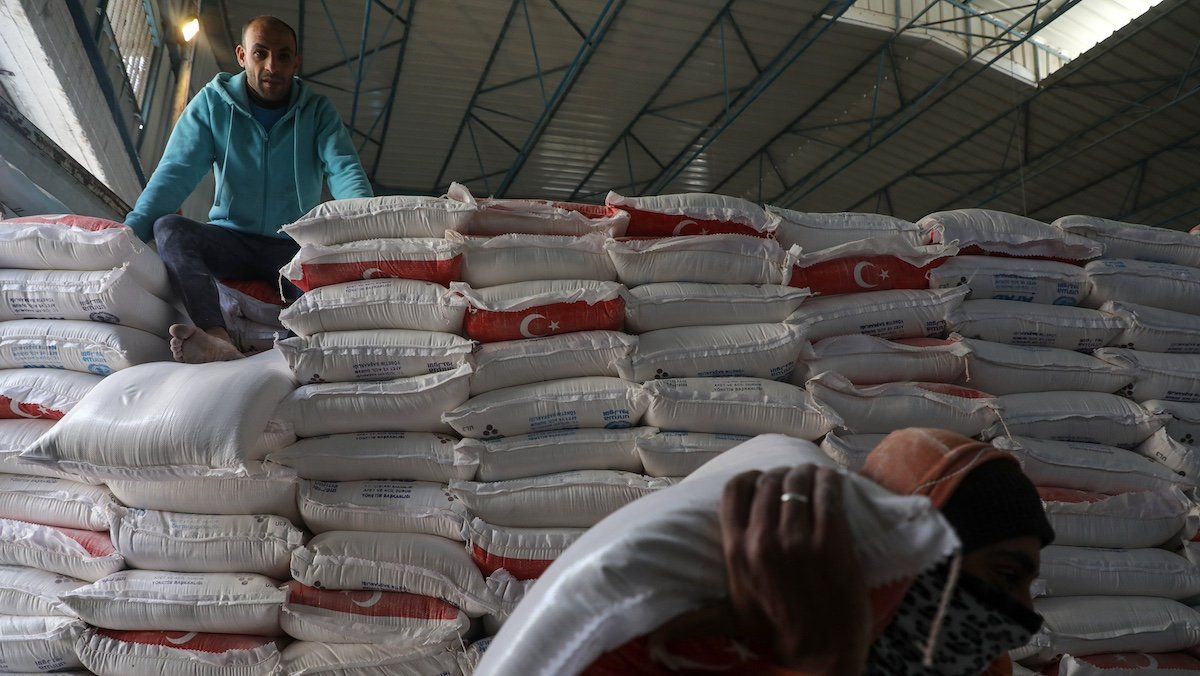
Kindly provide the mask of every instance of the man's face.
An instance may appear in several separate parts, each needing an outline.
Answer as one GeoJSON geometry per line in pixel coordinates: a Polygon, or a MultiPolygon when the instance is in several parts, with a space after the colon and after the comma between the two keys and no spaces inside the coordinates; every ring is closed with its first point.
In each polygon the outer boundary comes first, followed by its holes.
{"type": "Polygon", "coordinates": [[[276,102],[286,100],[290,95],[293,77],[299,72],[300,58],[291,33],[285,29],[272,27],[268,24],[258,23],[250,26],[243,35],[243,43],[235,48],[239,65],[247,72],[247,83],[259,97],[267,101],[276,102]]]}
{"type": "Polygon", "coordinates": [[[962,566],[964,571],[970,573],[1029,608],[1033,608],[1030,586],[1039,573],[1041,541],[1035,537],[1021,537],[1002,541],[978,549],[964,556],[962,566]]]}

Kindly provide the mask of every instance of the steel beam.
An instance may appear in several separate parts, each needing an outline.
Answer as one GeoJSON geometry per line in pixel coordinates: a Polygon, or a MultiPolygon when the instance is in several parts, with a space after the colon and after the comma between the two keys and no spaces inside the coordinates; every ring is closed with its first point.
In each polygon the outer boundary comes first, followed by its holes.
{"type": "Polygon", "coordinates": [[[384,150],[383,143],[386,143],[398,90],[399,79],[402,71],[410,35],[414,22],[416,0],[408,0],[408,5],[404,23],[404,36],[396,61],[390,86],[390,95],[382,113],[383,125],[380,136],[383,142],[378,149],[371,170],[370,177],[373,182],[377,177],[384,150]]]}

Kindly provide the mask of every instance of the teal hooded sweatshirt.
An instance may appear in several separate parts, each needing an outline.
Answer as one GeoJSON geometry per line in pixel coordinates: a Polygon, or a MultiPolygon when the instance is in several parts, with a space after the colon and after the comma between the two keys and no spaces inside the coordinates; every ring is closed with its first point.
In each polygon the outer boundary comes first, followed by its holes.
{"type": "Polygon", "coordinates": [[[334,199],[372,197],[372,189],[340,116],[328,98],[314,92],[298,78],[293,80],[290,105],[284,116],[267,131],[251,114],[245,72],[235,75],[220,73],[195,95],[176,124],[159,164],[125,223],[147,242],[153,237],[153,224],[159,217],[176,212],[211,168],[215,173],[216,190],[209,216],[210,223],[251,234],[285,238],[278,228],[297,219],[320,203],[323,180],[327,180],[334,199]]]}

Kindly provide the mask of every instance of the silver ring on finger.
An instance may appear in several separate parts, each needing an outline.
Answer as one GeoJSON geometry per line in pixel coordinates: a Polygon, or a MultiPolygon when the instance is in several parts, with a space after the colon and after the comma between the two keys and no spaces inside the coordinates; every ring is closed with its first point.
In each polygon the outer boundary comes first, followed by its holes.
{"type": "Polygon", "coordinates": [[[811,500],[809,496],[801,493],[785,492],[780,497],[781,502],[794,502],[807,503],[811,500]]]}

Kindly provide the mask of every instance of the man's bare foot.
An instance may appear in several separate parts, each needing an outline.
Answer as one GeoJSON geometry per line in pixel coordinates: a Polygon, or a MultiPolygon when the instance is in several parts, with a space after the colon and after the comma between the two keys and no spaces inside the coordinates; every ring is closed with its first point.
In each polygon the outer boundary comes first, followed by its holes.
{"type": "Polygon", "coordinates": [[[194,364],[233,360],[243,358],[242,353],[233,345],[228,333],[222,328],[216,328],[205,331],[193,326],[181,324],[171,325],[169,332],[171,336],[170,345],[173,356],[179,362],[194,364]]]}

